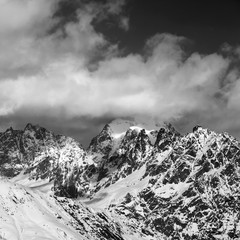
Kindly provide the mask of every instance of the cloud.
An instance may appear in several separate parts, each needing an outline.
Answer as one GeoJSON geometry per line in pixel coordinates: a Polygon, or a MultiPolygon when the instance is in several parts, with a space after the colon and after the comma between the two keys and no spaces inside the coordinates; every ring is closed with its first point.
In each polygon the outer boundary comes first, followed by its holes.
{"type": "MultiPolygon", "coordinates": [[[[5,114],[23,108],[28,109],[32,112],[32,109],[44,109],[44,112],[50,114],[61,114],[63,111],[67,117],[85,116],[89,115],[94,117],[98,117],[108,114],[115,116],[144,115],[147,114],[151,116],[166,119],[173,117],[177,117],[184,112],[193,110],[199,107],[204,108],[208,108],[211,103],[211,99],[218,88],[218,81],[224,74],[228,66],[228,61],[216,54],[205,56],[201,56],[195,53],[185,60],[183,58],[184,53],[178,44],[179,38],[172,35],[161,34],[146,42],[152,49],[152,53],[145,59],[140,55],[130,55],[123,57],[113,57],[109,59],[101,61],[97,70],[93,72],[89,71],[79,57],[73,55],[55,59],[44,68],[44,72],[30,77],[18,77],[17,81],[10,79],[1,83],[0,84],[1,89],[4,89],[5,96],[3,102],[8,104],[2,107],[0,113],[5,114]]],[[[68,45],[72,46],[72,42],[68,45]]]]}
{"type": "Polygon", "coordinates": [[[105,18],[111,15],[116,15],[120,14],[121,7],[124,1],[109,1],[104,4],[99,4],[92,2],[81,6],[82,8],[76,9],[76,19],[67,22],[61,25],[63,16],[53,17],[55,12],[57,11],[62,1],[58,0],[44,0],[40,1],[34,0],[0,0],[0,38],[1,36],[0,47],[1,52],[0,61],[0,78],[6,78],[10,77],[15,79],[24,75],[33,75],[42,71],[54,62],[63,61],[61,60],[68,56],[78,57],[78,61],[82,64],[86,64],[94,58],[111,55],[114,50],[114,46],[110,45],[109,43],[101,33],[95,31],[92,22],[97,19],[101,19],[103,13],[105,18]]]}
{"type": "Polygon", "coordinates": [[[239,79],[239,72],[233,63],[239,56],[239,48],[224,47],[222,54],[203,55],[197,52],[189,54],[184,51],[184,46],[190,41],[186,38],[165,33],[157,34],[146,41],[144,54],[136,54],[122,55],[118,47],[107,41],[104,35],[96,31],[93,25],[94,19],[100,21],[110,15],[117,15],[122,21],[118,27],[129,28],[128,18],[120,13],[125,1],[108,1],[96,9],[96,3],[89,2],[77,11],[77,18],[52,31],[54,27],[58,25],[60,18],[53,18],[54,13],[59,5],[59,1],[1,0],[2,7],[0,11],[0,33],[1,37],[0,48],[1,53],[0,62],[0,116],[5,119],[17,119],[25,117],[31,119],[62,119],[69,122],[73,119],[86,118],[96,119],[122,117],[147,117],[160,121],[183,121],[189,115],[194,123],[196,119],[210,125],[218,119],[218,129],[221,129],[221,122],[233,124],[233,120],[226,116],[233,116],[235,120],[240,116],[239,97],[240,86],[239,79]],[[92,62],[96,63],[93,68],[89,67],[92,62]],[[234,61],[232,56],[234,51],[234,61]]]}
{"type": "Polygon", "coordinates": [[[130,27],[129,20],[129,18],[125,16],[123,17],[121,17],[119,23],[120,26],[123,30],[128,31],[130,27]]]}
{"type": "Polygon", "coordinates": [[[40,25],[38,24],[43,22],[50,17],[53,10],[56,4],[55,0],[48,1],[48,0],[37,1],[21,0],[23,1],[17,0],[0,0],[0,33],[1,35],[13,33],[16,33],[16,31],[21,34],[28,31],[34,31],[33,27],[34,28],[40,25]]]}

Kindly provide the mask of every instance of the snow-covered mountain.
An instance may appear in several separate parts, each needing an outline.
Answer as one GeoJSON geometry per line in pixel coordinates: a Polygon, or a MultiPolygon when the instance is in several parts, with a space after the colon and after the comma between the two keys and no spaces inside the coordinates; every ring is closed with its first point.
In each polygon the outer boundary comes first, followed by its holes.
{"type": "Polygon", "coordinates": [[[79,202],[75,202],[71,199],[62,197],[61,198],[47,194],[42,189],[47,187],[42,185],[31,187],[27,187],[13,182],[6,179],[0,179],[0,239],[19,240],[31,239],[44,240],[86,240],[91,239],[95,240],[100,239],[109,239],[122,240],[121,234],[117,224],[114,220],[106,217],[103,213],[96,213],[84,206],[79,202]]]}
{"type": "MultiPolygon", "coordinates": [[[[4,178],[0,183],[3,190],[0,194],[2,206],[10,204],[8,209],[14,209],[13,216],[3,207],[4,234],[8,234],[10,227],[7,223],[17,221],[15,232],[19,233],[19,229],[25,229],[32,220],[27,218],[25,222],[23,209],[38,211],[44,209],[43,216],[38,214],[40,220],[34,223],[31,229],[39,229],[47,233],[49,227],[54,224],[53,228],[57,230],[48,238],[43,235],[35,239],[148,239],[240,239],[240,192],[239,188],[240,176],[240,143],[227,133],[216,133],[198,126],[194,127],[193,132],[182,136],[176,131],[172,125],[164,123],[160,125],[150,124],[140,124],[132,121],[117,120],[105,125],[103,129],[91,142],[87,149],[83,149],[80,143],[71,138],[55,134],[41,127],[28,124],[23,131],[10,129],[0,134],[0,173],[4,178]],[[14,201],[14,192],[19,192],[26,206],[14,201]],[[42,222],[46,222],[46,227],[41,226],[42,222]],[[44,206],[51,206],[50,210],[44,206]],[[63,214],[57,215],[60,210],[63,214]]],[[[29,236],[36,230],[25,233],[29,236]]]]}

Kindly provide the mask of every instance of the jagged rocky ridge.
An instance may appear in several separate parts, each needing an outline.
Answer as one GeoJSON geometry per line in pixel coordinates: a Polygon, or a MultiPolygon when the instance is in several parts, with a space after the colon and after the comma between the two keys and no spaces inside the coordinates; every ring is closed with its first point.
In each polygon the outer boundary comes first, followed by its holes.
{"type": "MultiPolygon", "coordinates": [[[[240,239],[240,194],[239,190],[240,170],[240,143],[234,138],[226,133],[218,134],[202,127],[196,126],[192,133],[182,136],[168,123],[159,128],[140,127],[129,121],[117,121],[107,125],[92,141],[88,149],[84,150],[81,145],[72,139],[54,134],[43,128],[28,124],[24,131],[9,129],[0,135],[0,148],[1,156],[0,165],[1,175],[12,177],[22,172],[32,180],[45,179],[53,182],[53,190],[57,199],[80,198],[74,202],[81,201],[101,214],[107,214],[107,219],[117,219],[119,230],[116,234],[124,239],[132,239],[136,236],[141,239],[240,239]]],[[[115,239],[109,235],[107,239],[115,239]]]]}
{"type": "MultiPolygon", "coordinates": [[[[80,143],[71,138],[60,135],[56,135],[42,127],[29,124],[27,124],[24,130],[14,130],[11,128],[0,134],[0,173],[2,176],[13,177],[17,175],[21,172],[26,175],[28,175],[30,180],[47,179],[50,181],[56,181],[57,176],[61,174],[65,178],[72,171],[76,168],[78,169],[86,165],[85,158],[85,152],[80,143]]],[[[71,195],[71,187],[65,194],[71,195]]]]}

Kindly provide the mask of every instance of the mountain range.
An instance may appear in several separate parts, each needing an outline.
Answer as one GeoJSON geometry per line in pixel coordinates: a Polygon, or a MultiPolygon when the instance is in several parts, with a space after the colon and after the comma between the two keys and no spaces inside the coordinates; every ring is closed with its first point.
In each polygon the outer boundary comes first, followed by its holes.
{"type": "Polygon", "coordinates": [[[191,133],[182,135],[170,124],[164,123],[159,125],[146,123],[140,124],[132,121],[117,119],[106,125],[98,135],[93,138],[88,148],[84,149],[80,143],[72,138],[56,134],[38,125],[27,124],[23,130],[15,130],[10,128],[0,134],[0,239],[19,240],[29,239],[46,240],[64,239],[68,240],[83,239],[144,240],[177,239],[240,239],[240,144],[238,140],[226,133],[217,133],[196,125],[191,133]]]}

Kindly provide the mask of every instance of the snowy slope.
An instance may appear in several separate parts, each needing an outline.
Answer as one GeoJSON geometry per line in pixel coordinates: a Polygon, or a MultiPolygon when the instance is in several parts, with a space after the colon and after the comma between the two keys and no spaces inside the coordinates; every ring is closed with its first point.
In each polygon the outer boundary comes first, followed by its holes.
{"type": "Polygon", "coordinates": [[[102,239],[106,240],[110,239],[119,240],[123,240],[122,235],[125,229],[121,229],[113,219],[109,218],[102,213],[96,213],[83,205],[72,200],[71,199],[54,197],[42,191],[41,186],[30,188],[11,182],[5,179],[0,179],[0,239],[15,240],[35,239],[38,240],[73,240],[90,239],[95,240],[102,239]]]}
{"type": "Polygon", "coordinates": [[[128,193],[130,193],[133,195],[137,196],[138,193],[147,186],[148,181],[148,177],[143,179],[142,178],[145,172],[145,165],[138,170],[135,171],[131,174],[106,188],[103,188],[99,191],[98,191],[93,200],[88,200],[83,202],[88,206],[97,210],[102,210],[106,209],[111,205],[115,205],[121,202],[128,193]]]}
{"type": "Polygon", "coordinates": [[[6,180],[2,179],[0,181],[0,231],[2,239],[17,240],[34,239],[43,240],[49,239],[53,240],[62,239],[87,239],[83,237],[75,230],[66,224],[70,221],[70,217],[63,213],[61,219],[57,218],[61,208],[54,201],[54,199],[47,196],[38,191],[27,188],[17,184],[12,183],[6,180]]]}

